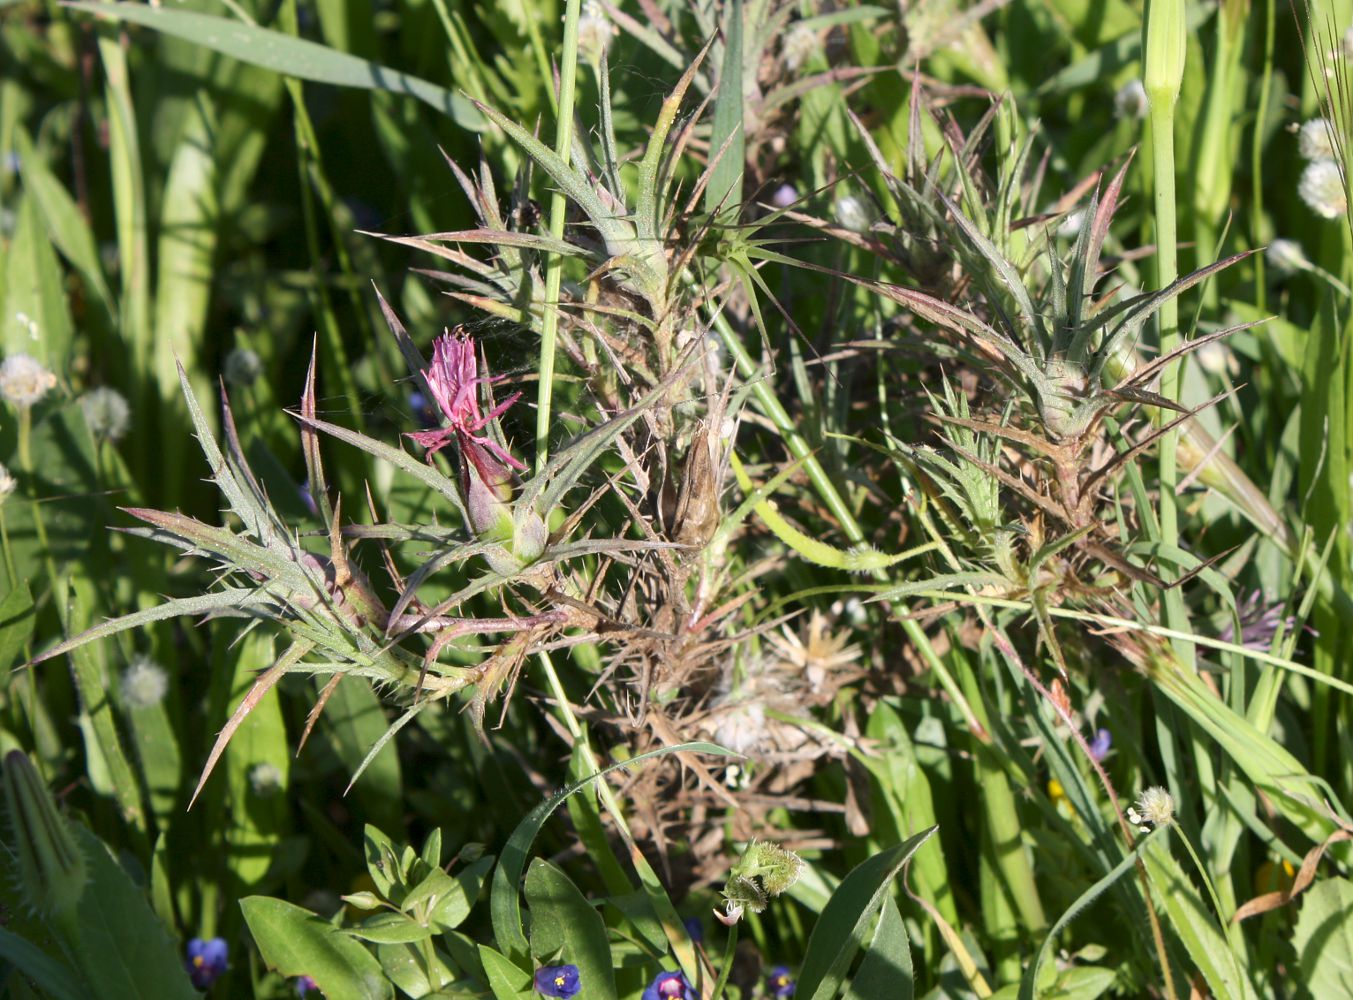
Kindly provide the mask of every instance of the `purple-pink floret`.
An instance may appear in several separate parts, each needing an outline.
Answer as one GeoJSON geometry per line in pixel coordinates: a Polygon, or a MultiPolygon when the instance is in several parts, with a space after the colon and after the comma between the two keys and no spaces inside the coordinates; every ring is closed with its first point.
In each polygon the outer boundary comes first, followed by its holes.
{"type": "Polygon", "coordinates": [[[521,393],[513,393],[486,415],[480,413],[478,397],[480,385],[496,381],[478,373],[477,349],[473,338],[445,333],[435,340],[432,363],[423,372],[430,391],[448,426],[434,430],[408,433],[408,437],[426,448],[428,459],[453,439],[487,483],[502,480],[503,467],[524,471],[526,466],[490,437],[479,432],[505,411],[520,397],[521,393]],[[499,470],[486,464],[486,459],[498,464],[499,470]]]}

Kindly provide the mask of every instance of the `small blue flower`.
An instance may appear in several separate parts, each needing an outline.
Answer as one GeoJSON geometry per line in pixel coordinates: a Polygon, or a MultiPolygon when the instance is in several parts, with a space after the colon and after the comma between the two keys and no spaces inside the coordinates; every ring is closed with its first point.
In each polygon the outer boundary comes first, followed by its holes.
{"type": "Polygon", "coordinates": [[[579,971],[576,965],[567,965],[541,967],[535,971],[534,986],[537,992],[547,997],[568,999],[574,997],[581,990],[579,971]]]}
{"type": "Polygon", "coordinates": [[[789,968],[782,965],[771,967],[767,975],[767,986],[773,998],[785,998],[794,996],[796,983],[790,974],[789,968]]]}
{"type": "Polygon", "coordinates": [[[690,939],[693,943],[700,944],[704,943],[704,938],[703,925],[698,917],[689,917],[684,920],[684,926],[690,939]]]}
{"type": "Polygon", "coordinates": [[[1089,751],[1095,761],[1102,761],[1108,753],[1112,745],[1111,733],[1106,728],[1099,728],[1096,732],[1094,737],[1089,744],[1089,751]]]}
{"type": "Polygon", "coordinates": [[[681,971],[665,971],[658,974],[642,995],[641,1000],[697,1000],[696,995],[689,982],[681,971]]]}
{"type": "Polygon", "coordinates": [[[192,938],[187,945],[187,969],[192,983],[198,990],[206,990],[228,969],[228,944],[223,938],[218,937],[207,940],[192,938]]]}
{"type": "Polygon", "coordinates": [[[318,985],[313,978],[307,975],[303,975],[297,979],[295,984],[298,996],[304,998],[312,990],[319,991],[318,985]]]}

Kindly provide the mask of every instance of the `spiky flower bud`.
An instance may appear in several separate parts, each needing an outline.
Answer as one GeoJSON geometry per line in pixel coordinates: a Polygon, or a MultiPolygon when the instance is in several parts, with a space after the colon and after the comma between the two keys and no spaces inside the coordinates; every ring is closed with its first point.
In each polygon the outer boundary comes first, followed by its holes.
{"type": "Polygon", "coordinates": [[[150,708],[159,704],[164,698],[168,689],[168,679],[165,670],[147,656],[136,656],[122,674],[121,683],[122,702],[129,708],[136,709],[150,708]]]}
{"type": "Polygon", "coordinates": [[[1310,264],[1299,242],[1291,239],[1280,238],[1272,241],[1265,251],[1265,259],[1274,272],[1281,276],[1288,276],[1308,268],[1310,264]]]}
{"type": "Polygon", "coordinates": [[[1127,817],[1134,825],[1148,825],[1154,828],[1169,825],[1173,822],[1175,806],[1171,795],[1165,788],[1153,786],[1142,792],[1135,806],[1127,810],[1127,817]]]}
{"type": "Polygon", "coordinates": [[[25,353],[17,353],[6,358],[0,366],[0,396],[15,406],[23,408],[32,406],[41,400],[56,384],[56,377],[36,359],[25,353]]]}
{"type": "Polygon", "coordinates": [[[20,887],[28,903],[41,913],[55,916],[72,912],[83,893],[87,876],[85,858],[65,820],[58,812],[49,790],[26,755],[16,749],[5,756],[3,779],[8,810],[12,826],[10,847],[13,851],[20,887]]]}
{"type": "Polygon", "coordinates": [[[1332,159],[1335,155],[1335,146],[1333,126],[1329,120],[1322,117],[1309,120],[1301,125],[1297,135],[1298,141],[1298,150],[1303,159],[1309,160],[1332,159]]]}
{"type": "Polygon", "coordinates": [[[1323,218],[1334,219],[1343,216],[1347,209],[1347,197],[1342,172],[1335,160],[1325,159],[1311,162],[1303,172],[1298,185],[1298,194],[1310,209],[1323,218]]]}
{"type": "Polygon", "coordinates": [[[738,920],[744,910],[761,913],[770,899],[783,893],[797,881],[803,871],[803,861],[793,852],[773,843],[753,840],[748,846],[739,861],[733,867],[722,893],[726,907],[726,915],[719,915],[722,922],[730,925],[738,920]]]}
{"type": "Polygon", "coordinates": [[[223,366],[223,376],[227,382],[243,387],[247,387],[257,380],[262,373],[262,361],[257,353],[247,348],[235,348],[226,356],[223,366]]]}
{"type": "Polygon", "coordinates": [[[1134,78],[1126,83],[1117,90],[1114,97],[1114,112],[1116,117],[1120,119],[1137,120],[1144,118],[1149,108],[1149,100],[1144,85],[1140,79],[1134,78]]]}
{"type": "Polygon", "coordinates": [[[103,385],[81,396],[80,404],[90,431],[96,439],[116,442],[124,436],[128,429],[130,421],[130,408],[125,398],[115,389],[103,385]]]}

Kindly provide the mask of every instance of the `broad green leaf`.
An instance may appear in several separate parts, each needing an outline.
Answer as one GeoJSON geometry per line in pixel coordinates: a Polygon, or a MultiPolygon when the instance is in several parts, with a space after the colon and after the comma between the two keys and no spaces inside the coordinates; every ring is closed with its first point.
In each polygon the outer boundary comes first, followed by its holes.
{"type": "Polygon", "coordinates": [[[8,672],[31,639],[35,624],[34,608],[27,582],[20,581],[0,602],[0,671],[8,672]]]}
{"type": "Polygon", "coordinates": [[[196,1000],[198,995],[189,982],[178,947],[153,912],[144,894],[110,855],[104,844],[80,824],[71,824],[77,840],[81,843],[88,863],[89,879],[77,909],[80,945],[76,957],[95,996],[107,1000],[124,1000],[129,997],[154,997],[158,1000],[196,1000]]]}
{"type": "Polygon", "coordinates": [[[426,940],[435,932],[429,927],[422,926],[405,914],[385,912],[369,918],[357,926],[350,929],[350,933],[358,939],[385,944],[395,944],[414,943],[426,940]]]}
{"type": "Polygon", "coordinates": [[[1169,851],[1165,839],[1153,839],[1142,849],[1142,857],[1152,884],[1171,928],[1182,943],[1215,996],[1222,1000],[1248,1000],[1256,995],[1217,924],[1217,918],[1169,851]]]}
{"type": "Polygon", "coordinates": [[[0,959],[9,964],[53,1000],[85,1000],[90,994],[90,990],[73,970],[64,965],[57,959],[24,938],[0,926],[0,959]]]}
{"type": "Polygon", "coordinates": [[[512,961],[491,947],[481,944],[479,948],[479,956],[495,1000],[531,1000],[534,994],[531,989],[531,976],[512,961]]]}
{"type": "Polygon", "coordinates": [[[239,901],[244,917],[266,963],[285,977],[311,976],[327,1000],[393,1000],[394,994],[375,957],[345,932],[307,910],[281,900],[252,895],[239,901]]]}
{"type": "Polygon", "coordinates": [[[139,24],[198,44],[247,63],[302,80],[335,85],[408,94],[425,102],[469,130],[480,130],[484,122],[465,98],[423,79],[306,40],[235,20],[189,11],[138,5],[74,1],[67,6],[116,20],[139,24]]]}
{"type": "Polygon", "coordinates": [[[1029,966],[1019,987],[1018,995],[1021,1000],[1034,1000],[1041,968],[1055,943],[1058,934],[1080,913],[1103,894],[1112,884],[1134,867],[1139,856],[1149,843],[1164,836],[1163,827],[1140,839],[1131,853],[1126,856],[1107,874],[1083,893],[1056,922],[1044,941],[1033,963],[1029,966]]]}
{"type": "Polygon", "coordinates": [[[819,917],[809,938],[795,995],[805,1000],[830,1000],[840,989],[847,971],[896,876],[911,856],[939,828],[933,826],[895,847],[871,858],[857,866],[839,885],[819,917]]]}
{"type": "Polygon", "coordinates": [[[5,295],[0,314],[0,345],[5,356],[21,353],[34,357],[60,378],[64,376],[71,337],[71,320],[62,283],[62,270],[49,237],[40,219],[36,199],[30,195],[20,199],[15,210],[16,222],[5,263],[6,273],[3,285],[5,295]]]}
{"type": "Polygon", "coordinates": [[[1344,878],[1332,877],[1320,881],[1304,894],[1293,940],[1297,954],[1301,980],[1314,998],[1353,996],[1353,883],[1344,878]]]}
{"type": "Polygon", "coordinates": [[[892,1000],[911,1000],[914,995],[914,978],[907,932],[893,895],[885,896],[879,920],[876,926],[873,938],[846,995],[846,1000],[872,1000],[879,997],[888,997],[892,1000]]]}
{"type": "Polygon", "coordinates": [[[594,1000],[614,1000],[616,993],[613,971],[614,964],[608,943],[606,926],[598,912],[560,869],[540,858],[531,863],[525,882],[525,893],[531,916],[531,951],[538,965],[557,962],[576,965],[588,996],[594,1000]]]}
{"type": "Polygon", "coordinates": [[[407,944],[393,945],[384,944],[377,947],[377,954],[383,970],[392,982],[405,993],[418,1000],[451,983],[454,977],[451,971],[438,955],[434,952],[430,976],[425,950],[417,946],[407,944]]]}
{"type": "Polygon", "coordinates": [[[522,927],[519,886],[532,843],[547,819],[568,797],[587,787],[604,775],[619,769],[632,767],[646,760],[676,752],[704,753],[720,756],[738,756],[731,751],[708,742],[691,742],[657,749],[607,767],[595,774],[571,784],[532,810],[519,824],[503,849],[493,880],[490,906],[496,942],[512,960],[526,961],[529,951],[529,945],[522,927]]]}
{"type": "Polygon", "coordinates": [[[77,204],[66,189],[50,170],[33,145],[26,131],[20,128],[15,135],[25,191],[37,204],[54,245],[81,275],[89,289],[104,308],[110,320],[116,315],[115,305],[104,275],[94,237],[77,204]]]}

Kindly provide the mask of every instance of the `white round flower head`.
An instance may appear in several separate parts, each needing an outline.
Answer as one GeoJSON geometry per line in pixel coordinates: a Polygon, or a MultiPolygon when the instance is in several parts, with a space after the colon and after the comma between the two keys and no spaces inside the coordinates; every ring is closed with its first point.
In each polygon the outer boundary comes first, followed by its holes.
{"type": "Polygon", "coordinates": [[[122,701],[129,707],[136,709],[153,707],[162,701],[168,691],[168,678],[164,669],[146,656],[135,657],[122,675],[121,684],[122,701]]]}
{"type": "Polygon", "coordinates": [[[1332,124],[1326,118],[1314,118],[1302,124],[1298,132],[1298,150],[1303,159],[1309,160],[1332,159],[1335,155],[1334,133],[1332,124]]]}
{"type": "Polygon", "coordinates": [[[106,386],[97,388],[81,396],[80,403],[88,427],[95,438],[115,442],[121,439],[127,431],[130,423],[130,410],[126,399],[115,389],[106,386]]]}
{"type": "Polygon", "coordinates": [[[260,797],[269,797],[282,790],[283,776],[280,770],[275,764],[268,762],[260,762],[249,769],[248,776],[253,792],[260,797]]]}
{"type": "Polygon", "coordinates": [[[1347,196],[1341,171],[1335,161],[1326,159],[1312,162],[1303,171],[1298,187],[1298,194],[1311,210],[1323,218],[1334,219],[1344,215],[1347,209],[1347,196]]]}
{"type": "Polygon", "coordinates": [[[30,407],[42,399],[56,384],[56,377],[36,359],[25,353],[9,355],[0,365],[0,396],[17,407],[30,407]]]}
{"type": "Polygon", "coordinates": [[[1137,825],[1149,825],[1154,828],[1168,825],[1173,822],[1175,806],[1171,795],[1165,788],[1154,786],[1143,791],[1134,807],[1128,810],[1128,820],[1137,825]]]}
{"type": "Polygon", "coordinates": [[[1265,258],[1269,266],[1279,275],[1287,276],[1309,267],[1309,263],[1299,242],[1291,239],[1279,238],[1272,241],[1265,250],[1265,258]]]}
{"type": "Polygon", "coordinates": [[[1065,239],[1073,240],[1079,237],[1086,215],[1084,208],[1078,208],[1066,214],[1058,225],[1057,235],[1065,239]]]}
{"type": "Polygon", "coordinates": [[[819,50],[819,39],[816,30],[800,21],[786,35],[782,43],[782,50],[785,64],[792,71],[796,71],[819,50]]]}
{"type": "Polygon", "coordinates": [[[1215,340],[1206,344],[1194,352],[1194,357],[1201,368],[1208,373],[1218,376],[1230,372],[1232,361],[1229,349],[1221,340],[1215,340]]]}
{"type": "Polygon", "coordinates": [[[17,482],[4,465],[0,464],[0,505],[17,488],[17,482]]]}
{"type": "Polygon", "coordinates": [[[868,232],[872,224],[872,217],[871,213],[862,200],[856,196],[847,194],[840,197],[834,203],[833,210],[837,223],[842,227],[857,233],[863,233],[868,232]]]}
{"type": "Polygon", "coordinates": [[[593,64],[599,64],[603,53],[608,51],[612,39],[620,32],[607,16],[604,10],[596,0],[589,0],[584,6],[578,21],[578,48],[583,57],[593,64]]]}
{"type": "Polygon", "coordinates": [[[258,379],[262,372],[262,363],[258,354],[247,348],[235,348],[226,357],[223,367],[223,374],[226,380],[234,385],[248,386],[258,379]]]}
{"type": "Polygon", "coordinates": [[[1134,78],[1119,88],[1114,97],[1114,106],[1115,116],[1120,119],[1141,119],[1145,117],[1149,108],[1149,99],[1141,79],[1134,78]]]}

